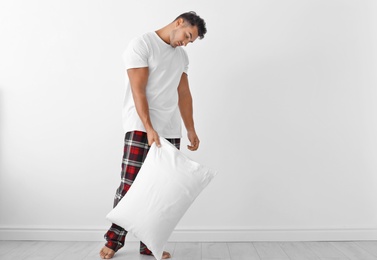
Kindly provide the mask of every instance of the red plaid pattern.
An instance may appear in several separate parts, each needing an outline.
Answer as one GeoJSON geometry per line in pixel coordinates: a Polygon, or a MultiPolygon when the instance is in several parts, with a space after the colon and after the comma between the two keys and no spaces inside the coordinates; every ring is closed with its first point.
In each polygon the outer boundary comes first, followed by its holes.
{"type": "MultiPolygon", "coordinates": [[[[148,144],[147,133],[140,131],[132,131],[126,133],[125,137],[121,176],[121,183],[116,192],[113,205],[114,208],[128,191],[136,177],[145,159],[150,148],[148,144]]],[[[108,243],[104,244],[116,252],[124,246],[126,233],[128,232],[121,227],[113,223],[110,228],[105,234],[104,237],[108,243]]],[[[151,255],[152,253],[141,240],[140,242],[140,253],[143,254],[151,255]]],[[[174,139],[166,139],[180,150],[180,138],[176,138],[174,139]]]]}

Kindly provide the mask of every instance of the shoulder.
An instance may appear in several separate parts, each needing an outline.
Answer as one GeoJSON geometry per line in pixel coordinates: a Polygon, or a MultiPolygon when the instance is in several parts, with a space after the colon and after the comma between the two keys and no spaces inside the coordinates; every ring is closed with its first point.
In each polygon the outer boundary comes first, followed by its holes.
{"type": "Polygon", "coordinates": [[[143,53],[145,54],[149,52],[149,42],[150,36],[148,36],[148,33],[146,33],[135,37],[130,40],[127,46],[126,52],[138,52],[143,53]]]}
{"type": "Polygon", "coordinates": [[[141,44],[144,45],[146,45],[146,41],[150,40],[149,39],[148,33],[146,33],[135,37],[130,40],[128,45],[131,46],[137,46],[141,44]]]}

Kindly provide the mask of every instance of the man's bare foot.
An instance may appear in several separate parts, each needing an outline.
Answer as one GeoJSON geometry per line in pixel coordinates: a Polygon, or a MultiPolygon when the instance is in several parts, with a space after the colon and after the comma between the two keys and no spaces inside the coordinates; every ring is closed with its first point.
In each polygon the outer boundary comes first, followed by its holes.
{"type": "Polygon", "coordinates": [[[105,246],[101,249],[100,254],[101,258],[104,259],[109,259],[113,257],[115,253],[115,251],[105,246]]]}
{"type": "Polygon", "coordinates": [[[166,259],[171,258],[171,256],[169,252],[164,251],[163,254],[162,259],[166,259]]]}
{"type": "MultiPolygon", "coordinates": [[[[169,252],[163,251],[163,254],[162,259],[166,259],[171,258],[171,256],[169,252]]],[[[148,254],[142,253],[141,254],[149,255],[153,255],[153,253],[148,254]]]]}

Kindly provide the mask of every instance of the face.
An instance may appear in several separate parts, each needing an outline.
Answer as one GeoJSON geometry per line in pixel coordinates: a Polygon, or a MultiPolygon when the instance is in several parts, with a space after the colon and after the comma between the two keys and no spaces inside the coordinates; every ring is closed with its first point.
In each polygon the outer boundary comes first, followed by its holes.
{"type": "Polygon", "coordinates": [[[185,46],[189,43],[191,43],[195,41],[198,37],[198,30],[196,26],[192,26],[186,22],[182,19],[178,19],[178,20],[174,22],[175,27],[176,28],[171,31],[170,38],[170,45],[175,48],[175,47],[180,46],[185,46]]]}

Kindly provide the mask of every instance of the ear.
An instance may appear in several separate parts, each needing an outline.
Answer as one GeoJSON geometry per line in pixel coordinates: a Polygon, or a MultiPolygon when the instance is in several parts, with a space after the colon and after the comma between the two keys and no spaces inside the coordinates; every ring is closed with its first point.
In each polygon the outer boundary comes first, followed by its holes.
{"type": "Polygon", "coordinates": [[[177,19],[175,23],[176,27],[180,26],[184,24],[184,19],[182,18],[178,18],[180,19],[177,19]]]}

